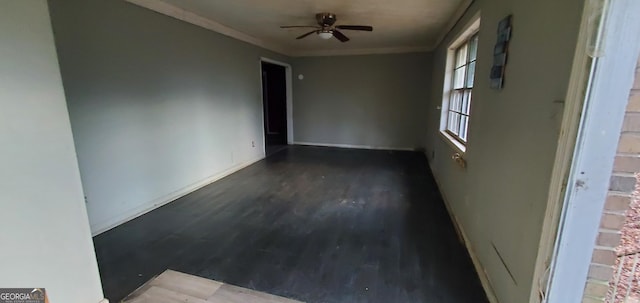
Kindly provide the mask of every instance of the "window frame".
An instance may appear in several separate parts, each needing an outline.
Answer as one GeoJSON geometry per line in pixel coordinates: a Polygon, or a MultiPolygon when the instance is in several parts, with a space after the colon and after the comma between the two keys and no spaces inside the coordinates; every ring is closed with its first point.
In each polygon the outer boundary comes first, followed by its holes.
{"type": "MultiPolygon", "coordinates": [[[[454,89],[455,74],[456,66],[456,50],[469,44],[472,39],[479,38],[480,21],[480,13],[478,12],[475,16],[471,18],[462,31],[453,39],[448,48],[445,71],[441,106],[437,106],[441,111],[440,126],[439,131],[440,137],[454,149],[461,154],[465,154],[468,141],[468,131],[470,127],[469,123],[471,114],[471,102],[469,102],[469,108],[467,118],[467,128],[464,140],[459,136],[448,129],[450,104],[453,99],[455,91],[461,89],[454,89]]],[[[463,90],[469,91],[470,99],[473,97],[473,87],[475,84],[470,87],[466,87],[467,82],[468,70],[465,69],[463,90]]],[[[476,56],[474,70],[474,83],[476,79],[477,62],[479,39],[476,45],[476,56]]],[[[465,64],[460,66],[468,66],[470,53],[467,51],[465,60],[465,64]]],[[[464,91],[459,99],[462,104],[464,95],[464,91]]]]}
{"type": "Polygon", "coordinates": [[[468,135],[470,112],[473,94],[473,84],[468,87],[469,71],[469,66],[473,63],[474,68],[473,71],[474,83],[477,58],[477,52],[478,40],[475,41],[476,47],[475,59],[471,59],[470,45],[473,39],[477,39],[479,31],[476,30],[458,46],[454,49],[453,56],[453,60],[454,62],[450,80],[451,86],[449,99],[449,103],[446,109],[447,113],[447,119],[444,130],[446,133],[461,144],[466,146],[468,135]],[[451,113],[461,116],[458,124],[458,128],[462,127],[463,122],[462,121],[463,115],[467,120],[464,132],[464,138],[462,138],[460,129],[457,134],[449,128],[451,113]],[[456,71],[463,68],[465,69],[462,78],[463,83],[461,88],[455,88],[456,78],[456,71]],[[456,66],[459,53],[466,46],[466,52],[464,61],[465,63],[459,66],[456,66]],[[460,96],[460,111],[452,109],[451,105],[456,95],[460,96]],[[467,109],[465,114],[464,107],[465,109],[464,102],[465,98],[468,98],[467,105],[467,109]],[[464,96],[468,93],[468,97],[464,96]]]}

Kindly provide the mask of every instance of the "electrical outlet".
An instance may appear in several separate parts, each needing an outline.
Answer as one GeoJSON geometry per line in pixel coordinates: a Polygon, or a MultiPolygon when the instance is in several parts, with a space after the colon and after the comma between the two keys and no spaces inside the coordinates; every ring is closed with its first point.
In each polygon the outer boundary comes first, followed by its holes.
{"type": "Polygon", "coordinates": [[[252,141],[252,147],[255,147],[255,141],[252,141]]]}

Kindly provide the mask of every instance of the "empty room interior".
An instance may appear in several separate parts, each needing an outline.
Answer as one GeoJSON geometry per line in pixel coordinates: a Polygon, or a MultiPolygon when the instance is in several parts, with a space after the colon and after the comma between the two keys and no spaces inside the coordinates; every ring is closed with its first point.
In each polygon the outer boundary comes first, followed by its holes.
{"type": "MultiPolygon", "coordinates": [[[[601,42],[611,28],[640,29],[629,10],[639,6],[630,0],[403,0],[399,1],[279,0],[38,0],[20,1],[0,0],[0,205],[0,287],[42,287],[48,302],[266,302],[594,303],[606,291],[607,281],[596,282],[598,267],[614,257],[614,248],[603,249],[598,218],[625,213],[608,213],[604,195],[631,196],[612,189],[617,180],[630,180],[636,170],[620,170],[614,158],[640,155],[640,139],[616,157],[617,138],[629,131],[629,110],[639,94],[637,38],[621,39],[613,33],[601,42]],[[583,193],[573,185],[596,192],[587,216],[565,209],[583,193]],[[592,132],[609,138],[598,161],[577,161],[588,157],[592,132]],[[570,181],[580,162],[608,173],[605,177],[570,181]],[[601,86],[621,94],[608,94],[609,110],[597,111],[601,86]],[[622,81],[606,86],[609,63],[622,81]],[[562,278],[572,265],[579,269],[573,279],[562,278]],[[577,237],[569,236],[575,227],[588,226],[577,237]],[[622,54],[598,55],[609,47],[622,54]],[[560,261],[566,252],[575,257],[571,262],[560,261]],[[597,121],[609,122],[606,133],[597,121]]],[[[606,303],[637,303],[631,290],[627,300],[606,303]]]]}

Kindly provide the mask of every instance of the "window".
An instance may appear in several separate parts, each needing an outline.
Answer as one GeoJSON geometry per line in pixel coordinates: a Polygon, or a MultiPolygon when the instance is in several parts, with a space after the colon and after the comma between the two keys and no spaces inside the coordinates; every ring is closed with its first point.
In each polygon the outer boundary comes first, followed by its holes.
{"type": "Polygon", "coordinates": [[[478,42],[477,32],[464,42],[453,51],[453,69],[448,102],[446,117],[445,132],[460,143],[464,145],[467,141],[472,93],[476,63],[476,59],[478,42]]]}
{"type": "Polygon", "coordinates": [[[444,140],[459,152],[464,153],[466,148],[470,120],[477,52],[478,48],[478,33],[480,25],[480,13],[477,13],[469,22],[465,28],[451,43],[448,48],[444,80],[440,125],[440,133],[444,140]]]}

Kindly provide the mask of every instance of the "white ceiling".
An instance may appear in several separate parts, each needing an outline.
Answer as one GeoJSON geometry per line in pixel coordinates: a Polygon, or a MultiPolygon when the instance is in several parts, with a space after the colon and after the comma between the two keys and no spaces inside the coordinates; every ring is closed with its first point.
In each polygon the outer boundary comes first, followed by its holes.
{"type": "Polygon", "coordinates": [[[183,20],[203,26],[240,39],[249,42],[290,55],[308,55],[397,52],[427,50],[432,48],[449,28],[468,4],[470,0],[283,0],[128,0],[128,1],[183,20]],[[331,12],[337,15],[337,24],[373,25],[374,32],[342,31],[352,40],[344,44],[333,38],[327,41],[313,35],[301,40],[295,40],[298,36],[311,30],[309,29],[280,29],[280,25],[316,25],[315,16],[319,12],[331,12]]]}

